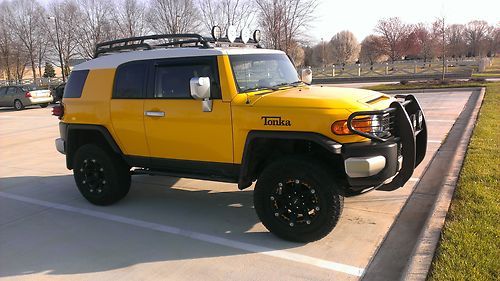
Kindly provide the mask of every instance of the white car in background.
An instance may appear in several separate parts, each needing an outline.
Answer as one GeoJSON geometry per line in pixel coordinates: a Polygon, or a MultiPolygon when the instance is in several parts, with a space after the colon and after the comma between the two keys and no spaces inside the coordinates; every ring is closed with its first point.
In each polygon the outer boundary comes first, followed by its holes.
{"type": "Polygon", "coordinates": [[[38,89],[33,85],[21,85],[19,86],[6,86],[0,87],[0,107],[13,107],[17,110],[21,110],[25,108],[23,107],[34,105],[39,105],[43,108],[48,106],[53,100],[53,98],[49,90],[42,90],[38,89]]]}

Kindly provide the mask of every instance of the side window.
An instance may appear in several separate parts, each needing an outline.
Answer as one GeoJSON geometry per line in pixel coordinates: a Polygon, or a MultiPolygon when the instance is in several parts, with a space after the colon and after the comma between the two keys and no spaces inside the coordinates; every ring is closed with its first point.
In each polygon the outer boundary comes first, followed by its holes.
{"type": "Polygon", "coordinates": [[[160,65],[156,67],[155,76],[154,98],[191,99],[190,90],[190,79],[194,77],[209,77],[211,82],[211,96],[216,99],[221,97],[217,74],[212,64],[208,63],[193,63],[189,63],[160,65]]]}
{"type": "Polygon", "coordinates": [[[7,88],[6,87],[2,87],[1,89],[0,87],[0,96],[5,95],[7,91],[7,88]]]}
{"type": "Polygon", "coordinates": [[[7,94],[11,95],[16,94],[17,90],[17,88],[15,87],[9,87],[7,93],[7,94]]]}
{"type": "Polygon", "coordinates": [[[144,62],[132,62],[118,67],[115,80],[114,92],[113,93],[113,98],[118,99],[141,98],[145,97],[145,85],[147,74],[148,64],[144,62]]]}
{"type": "Polygon", "coordinates": [[[82,94],[83,88],[89,72],[89,70],[81,70],[77,71],[72,71],[70,75],[64,90],[63,98],[80,98],[82,94]]]}

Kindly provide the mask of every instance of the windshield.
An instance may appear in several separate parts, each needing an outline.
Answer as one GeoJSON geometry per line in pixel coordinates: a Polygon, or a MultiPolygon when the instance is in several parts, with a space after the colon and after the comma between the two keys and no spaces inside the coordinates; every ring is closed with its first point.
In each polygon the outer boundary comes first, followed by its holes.
{"type": "Polygon", "coordinates": [[[38,90],[38,89],[36,85],[22,85],[21,87],[23,91],[33,91],[38,90]]]}
{"type": "Polygon", "coordinates": [[[236,82],[239,92],[264,89],[269,89],[276,90],[272,87],[287,85],[292,85],[300,80],[299,79],[298,74],[292,63],[285,54],[248,54],[244,55],[231,55],[230,60],[236,82]]]}

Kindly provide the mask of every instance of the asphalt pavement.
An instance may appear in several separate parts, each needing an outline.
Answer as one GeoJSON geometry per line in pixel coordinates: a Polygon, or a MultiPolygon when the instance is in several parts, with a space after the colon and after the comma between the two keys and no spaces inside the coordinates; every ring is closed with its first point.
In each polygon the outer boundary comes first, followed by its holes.
{"type": "Polygon", "coordinates": [[[258,220],[252,204],[252,188],[242,191],[234,184],[158,176],[134,176],[130,193],[125,199],[114,205],[106,207],[92,206],[79,194],[70,171],[66,170],[64,156],[55,151],[54,140],[58,135],[58,120],[50,114],[51,109],[33,107],[20,112],[0,107],[0,279],[5,280],[96,280],[126,279],[133,280],[155,279],[185,280],[359,280],[369,265],[408,198],[470,97],[472,91],[445,91],[416,94],[425,111],[429,129],[428,154],[404,188],[391,192],[376,191],[346,199],[344,212],[337,226],[329,236],[314,243],[302,244],[283,241],[269,233],[258,220]]]}

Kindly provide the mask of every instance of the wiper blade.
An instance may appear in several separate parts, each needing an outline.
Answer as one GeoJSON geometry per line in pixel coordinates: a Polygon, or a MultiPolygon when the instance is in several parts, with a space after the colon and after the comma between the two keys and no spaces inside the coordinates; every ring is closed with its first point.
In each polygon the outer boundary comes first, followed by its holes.
{"type": "Polygon", "coordinates": [[[244,93],[245,93],[253,91],[257,91],[266,90],[273,91],[278,90],[273,87],[253,87],[255,88],[250,88],[243,91],[241,92],[244,93]]]}
{"type": "Polygon", "coordinates": [[[285,86],[289,86],[296,87],[303,82],[301,81],[296,81],[294,82],[290,82],[292,83],[287,82],[275,85],[274,87],[273,85],[273,88],[277,88],[285,86]]]}

